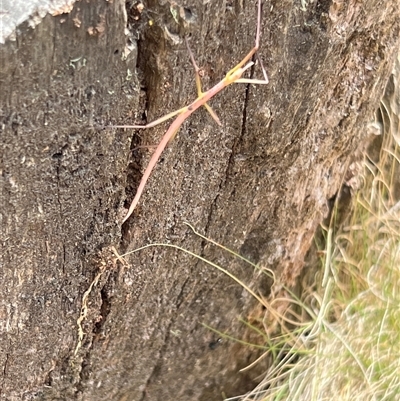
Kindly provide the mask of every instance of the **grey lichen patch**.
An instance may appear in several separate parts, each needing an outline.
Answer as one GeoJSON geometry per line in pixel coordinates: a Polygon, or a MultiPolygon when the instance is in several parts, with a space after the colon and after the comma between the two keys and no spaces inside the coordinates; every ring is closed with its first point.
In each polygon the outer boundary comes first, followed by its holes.
{"type": "Polygon", "coordinates": [[[16,30],[23,22],[28,21],[29,26],[33,28],[40,23],[46,14],[49,14],[54,16],[70,12],[71,11],[76,0],[33,0],[29,1],[17,0],[2,0],[0,7],[0,44],[3,44],[7,38],[15,39],[16,30]]]}

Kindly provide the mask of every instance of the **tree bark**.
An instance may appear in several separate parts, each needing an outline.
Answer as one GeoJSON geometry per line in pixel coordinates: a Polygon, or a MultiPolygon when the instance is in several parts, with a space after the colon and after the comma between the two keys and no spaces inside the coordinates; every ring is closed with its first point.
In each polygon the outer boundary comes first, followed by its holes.
{"type": "MultiPolygon", "coordinates": [[[[270,280],[261,280],[257,272],[193,234],[184,222],[263,267],[273,269],[280,283],[293,285],[303,266],[303,260],[316,228],[327,212],[327,202],[337,191],[356,148],[366,140],[366,127],[382,95],[399,43],[399,2],[320,1],[264,1],[260,56],[271,80],[268,86],[239,84],[228,87],[210,102],[223,124],[221,128],[201,109],[185,123],[159,162],[133,215],[121,228],[121,222],[152,152],[137,145],[156,145],[167,128],[166,124],[147,131],[102,129],[106,125],[150,121],[191,102],[195,97],[194,76],[183,38],[191,33],[190,45],[203,72],[204,87],[210,88],[254,46],[256,19],[255,2],[185,2],[180,5],[163,0],[151,0],[143,6],[118,0],[77,2],[67,13],[45,16],[33,30],[27,21],[20,26],[15,38],[0,47],[1,167],[1,315],[0,400],[215,400],[250,390],[265,364],[244,374],[237,372],[261,354],[250,348],[225,339],[220,345],[218,335],[203,326],[202,322],[230,336],[264,344],[238,321],[238,316],[255,319],[261,308],[245,290],[221,272],[180,251],[158,245],[126,257],[129,266],[115,261],[111,246],[121,253],[154,242],[174,243],[226,268],[264,297],[272,292],[270,280]],[[89,309],[81,323],[85,335],[78,349],[78,318],[84,305],[89,309]],[[83,296],[95,279],[89,295],[83,296]]],[[[250,72],[252,76],[262,75],[257,65],[250,72]]]]}

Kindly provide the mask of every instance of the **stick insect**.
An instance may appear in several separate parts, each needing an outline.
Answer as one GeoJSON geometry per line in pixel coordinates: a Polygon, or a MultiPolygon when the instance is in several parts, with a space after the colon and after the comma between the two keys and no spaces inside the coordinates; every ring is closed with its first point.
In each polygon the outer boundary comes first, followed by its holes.
{"type": "Polygon", "coordinates": [[[129,218],[138,204],[147,182],[162,153],[167,145],[174,137],[185,120],[195,111],[203,105],[218,124],[222,125],[219,119],[207,102],[224,88],[233,83],[243,83],[264,84],[268,84],[268,78],[260,59],[260,64],[263,69],[264,80],[241,78],[244,72],[255,64],[251,60],[259,48],[261,24],[261,14],[262,0],[258,0],[257,25],[255,41],[255,45],[245,57],[234,67],[229,71],[222,80],[206,92],[203,93],[200,76],[200,70],[196,63],[192,52],[189,46],[187,39],[185,39],[191,61],[195,71],[195,79],[198,97],[189,105],[168,114],[152,122],[145,125],[115,125],[110,128],[140,129],[144,129],[153,127],[175,116],[177,116],[164,135],[153,154],[144,173],[134,198],[125,217],[122,222],[123,223],[129,218]]]}

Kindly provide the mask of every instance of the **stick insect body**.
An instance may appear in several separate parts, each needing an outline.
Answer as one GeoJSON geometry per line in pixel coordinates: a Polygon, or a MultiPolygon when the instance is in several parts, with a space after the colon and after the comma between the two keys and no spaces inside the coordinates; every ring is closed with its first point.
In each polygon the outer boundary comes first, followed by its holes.
{"type": "Polygon", "coordinates": [[[135,196],[123,221],[124,222],[130,217],[137,205],[144,190],[146,184],[161,155],[168,143],[172,140],[183,123],[192,113],[202,106],[204,106],[216,122],[221,126],[221,123],[218,117],[207,103],[208,101],[227,86],[233,83],[244,83],[267,84],[268,78],[263,68],[264,80],[250,79],[242,78],[243,73],[255,63],[250,60],[257,51],[259,47],[259,42],[261,22],[261,0],[258,0],[257,29],[254,48],[233,68],[228,72],[222,80],[206,92],[202,92],[199,70],[186,39],[186,42],[191,60],[195,70],[196,78],[195,76],[198,96],[196,100],[187,106],[166,115],[146,125],[122,125],[112,126],[112,128],[126,128],[143,129],[153,127],[175,116],[177,116],[164,135],[152,156],[141,180],[135,196]]]}

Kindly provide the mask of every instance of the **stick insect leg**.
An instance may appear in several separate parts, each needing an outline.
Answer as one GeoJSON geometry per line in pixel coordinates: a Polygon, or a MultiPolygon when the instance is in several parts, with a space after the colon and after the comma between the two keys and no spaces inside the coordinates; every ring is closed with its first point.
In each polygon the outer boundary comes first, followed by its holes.
{"type": "Polygon", "coordinates": [[[259,53],[257,53],[256,56],[262,70],[263,76],[264,76],[264,80],[267,84],[269,81],[269,79],[265,68],[264,67],[261,57],[260,58],[259,53]]]}
{"type": "MultiPolygon", "coordinates": [[[[201,98],[204,93],[202,90],[202,86],[200,76],[200,70],[194,58],[193,52],[191,50],[188,41],[187,37],[185,37],[185,40],[186,44],[192,64],[195,70],[195,79],[198,97],[201,98]]],[[[219,118],[218,117],[211,107],[206,103],[205,102],[203,106],[204,106],[210,114],[212,118],[216,121],[218,125],[222,125],[219,118]]]]}
{"type": "Polygon", "coordinates": [[[238,69],[243,67],[246,63],[250,61],[253,56],[257,51],[259,48],[260,39],[261,25],[261,16],[262,0],[258,0],[258,4],[257,23],[256,36],[255,41],[255,45],[253,49],[234,67],[226,74],[227,77],[231,75],[238,70],[238,69]]]}
{"type": "Polygon", "coordinates": [[[187,110],[187,106],[173,112],[169,113],[158,119],[152,122],[145,125],[115,125],[109,127],[111,128],[127,128],[142,129],[151,128],[158,125],[163,122],[179,114],[183,113],[187,110]]]}
{"type": "MultiPolygon", "coordinates": [[[[242,83],[261,84],[268,84],[269,82],[268,76],[262,62],[261,58],[260,58],[258,53],[256,53],[256,55],[258,62],[259,62],[263,73],[264,79],[262,80],[251,78],[240,78],[235,81],[235,83],[242,83]]],[[[246,67],[243,68],[247,68],[247,66],[251,66],[252,63],[248,63],[246,67]]]]}

